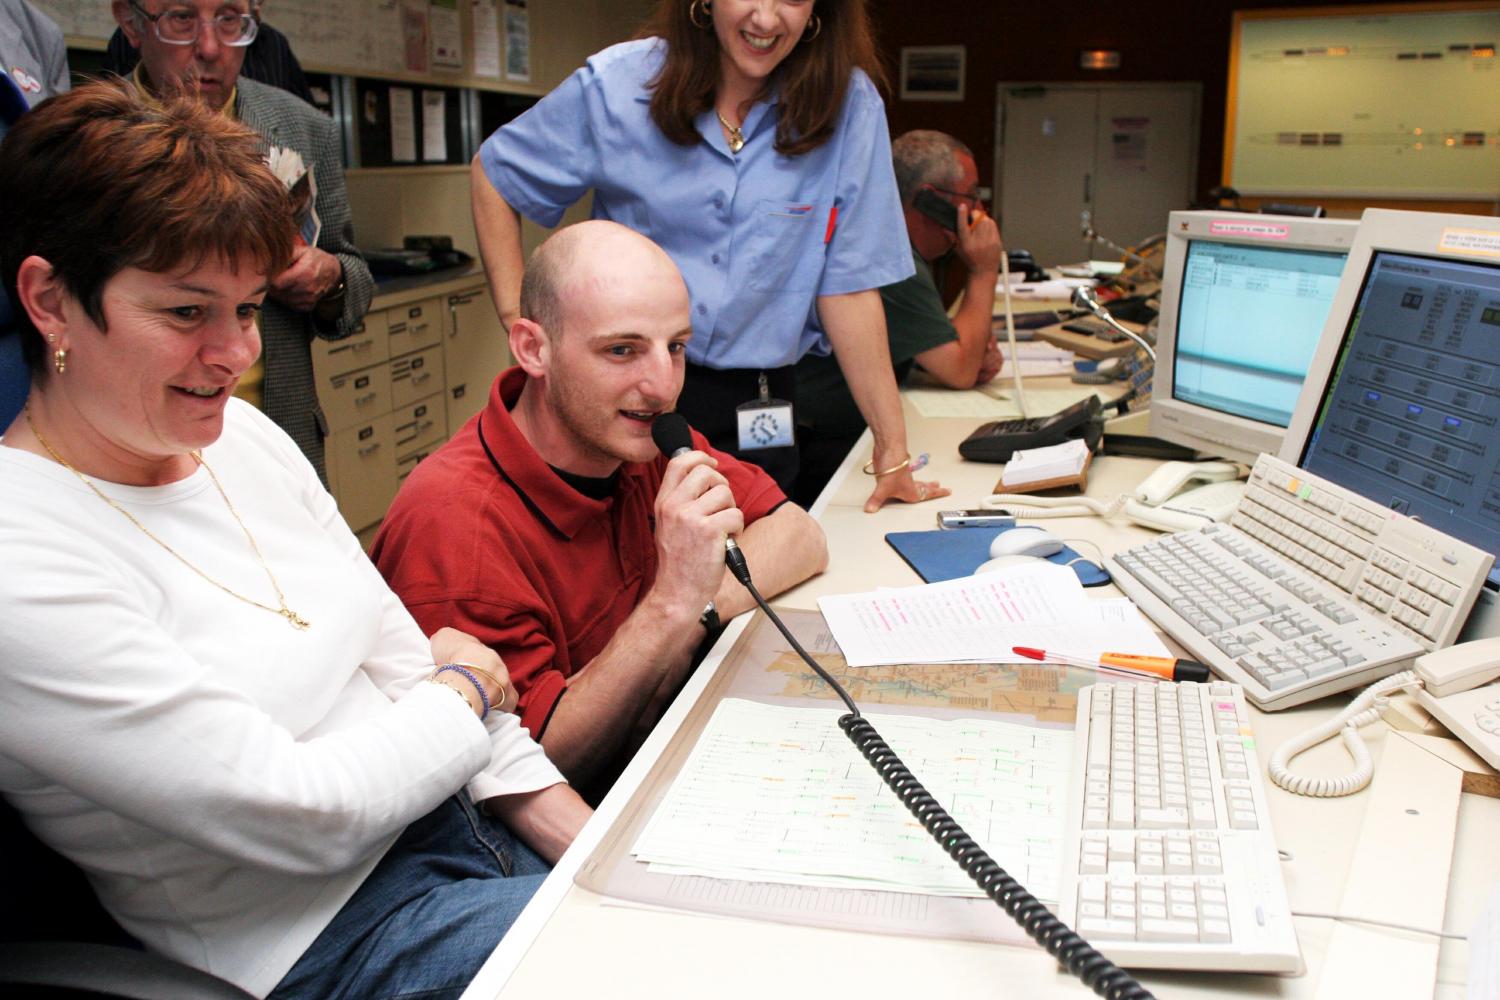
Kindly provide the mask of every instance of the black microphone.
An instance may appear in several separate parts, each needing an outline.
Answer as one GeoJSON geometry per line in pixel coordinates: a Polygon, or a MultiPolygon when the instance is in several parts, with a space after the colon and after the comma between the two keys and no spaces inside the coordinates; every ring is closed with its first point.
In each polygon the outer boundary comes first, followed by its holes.
{"type": "MultiPolygon", "coordinates": [[[[663,455],[671,459],[685,452],[694,450],[688,421],[678,412],[670,411],[659,414],[653,422],[651,432],[654,442],[663,455]]],[[[726,563],[737,580],[746,586],[750,586],[750,573],[742,552],[732,537],[726,537],[726,563]]]]}
{"type": "Polygon", "coordinates": [[[689,425],[686,419],[679,412],[672,411],[659,414],[652,423],[651,434],[654,442],[663,455],[670,459],[693,449],[689,425]]]}

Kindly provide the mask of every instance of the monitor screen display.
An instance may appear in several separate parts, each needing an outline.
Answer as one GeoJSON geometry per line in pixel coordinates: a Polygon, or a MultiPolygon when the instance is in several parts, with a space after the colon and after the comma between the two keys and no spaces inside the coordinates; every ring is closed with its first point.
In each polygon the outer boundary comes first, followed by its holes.
{"type": "Polygon", "coordinates": [[[1297,218],[1216,211],[1172,212],[1169,218],[1157,333],[1157,360],[1149,420],[1150,435],[1209,456],[1250,463],[1261,453],[1279,451],[1309,367],[1316,355],[1348,255],[1360,225],[1353,219],[1297,218]]]}
{"type": "MultiPolygon", "coordinates": [[[[1500,552],[1500,332],[1500,264],[1374,249],[1298,464],[1310,472],[1423,521],[1446,534],[1492,552],[1500,552]]],[[[1491,570],[1490,582],[1500,581],[1500,570],[1491,570]]]]}
{"type": "Polygon", "coordinates": [[[1285,428],[1289,423],[1335,294],[1346,257],[1346,253],[1279,246],[1261,246],[1194,240],[1188,246],[1177,313],[1172,395],[1178,401],[1285,428]]]}

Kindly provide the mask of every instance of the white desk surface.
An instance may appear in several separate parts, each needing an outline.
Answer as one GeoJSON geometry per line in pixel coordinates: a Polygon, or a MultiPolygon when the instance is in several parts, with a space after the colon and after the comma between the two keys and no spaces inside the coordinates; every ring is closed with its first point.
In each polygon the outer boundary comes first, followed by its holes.
{"type": "MultiPolygon", "coordinates": [[[[465,993],[465,1000],[543,997],[701,997],[758,999],[805,996],[833,986],[840,995],[908,999],[928,996],[1080,997],[1093,995],[1039,948],[858,933],[653,908],[604,897],[573,885],[573,874],[593,850],[667,744],[748,619],[742,615],[723,636],[574,844],[465,993]]],[[[815,609],[818,596],[921,581],[883,540],[885,532],[934,528],[936,510],[974,506],[990,492],[1002,467],[963,462],[956,446],[977,424],[973,419],[923,419],[907,405],[908,436],[913,452],[929,452],[932,461],[918,478],[941,480],[954,496],[914,506],[892,506],[872,516],[861,511],[872,481],[858,471],[868,454],[868,433],[813,508],[829,537],[830,570],[771,601],[777,605],[815,609]]],[[[1341,799],[1314,799],[1287,794],[1268,783],[1270,806],[1293,912],[1337,912],[1371,790],[1341,799]]],[[[1343,997],[1351,994],[1321,977],[1335,921],[1300,916],[1295,922],[1308,972],[1294,977],[1144,971],[1138,977],[1160,997],[1343,997]]],[[[1466,935],[1500,876],[1500,800],[1463,795],[1442,930],[1466,935]]],[[[1341,709],[1349,694],[1271,714],[1252,711],[1262,762],[1282,742],[1341,709]]],[[[1118,521],[1091,517],[1050,520],[1046,527],[1067,538],[1093,540],[1108,553],[1154,536],[1154,532],[1118,521]]],[[[1092,463],[1088,494],[1102,499],[1130,489],[1156,465],[1153,460],[1105,456],[1092,463]]],[[[1469,956],[1466,942],[1449,940],[1440,949],[1435,998],[1462,998],[1469,956]]],[[[1341,774],[1348,766],[1341,746],[1329,743],[1297,759],[1305,770],[1341,774]]],[[[1387,728],[1379,722],[1364,731],[1378,768],[1387,728]]],[[[1448,850],[1448,844],[1393,845],[1401,851],[1448,850]]],[[[1393,930],[1386,933],[1403,940],[1423,937],[1393,930]]],[[[997,906],[995,920],[1010,920],[997,906]]]]}

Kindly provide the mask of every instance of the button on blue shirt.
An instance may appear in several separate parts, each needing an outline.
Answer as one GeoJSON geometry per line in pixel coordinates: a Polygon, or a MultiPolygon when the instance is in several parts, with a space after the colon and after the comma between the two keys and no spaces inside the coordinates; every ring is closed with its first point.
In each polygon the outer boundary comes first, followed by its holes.
{"type": "Polygon", "coordinates": [[[481,148],[481,163],[493,187],[514,209],[543,226],[556,226],[566,208],[594,188],[593,217],[616,221],[652,238],[671,256],[683,274],[695,306],[688,360],[714,368],[774,368],[793,364],[806,353],[830,351],[815,310],[816,297],[872,289],[904,279],[914,273],[893,172],[884,109],[874,85],[861,70],[853,73],[832,139],[809,153],[789,158],[774,151],[777,98],[755,103],[741,129],[746,143],[739,154],[731,153],[711,109],[695,122],[705,142],[681,147],[665,137],[650,118],[648,83],[660,67],[664,51],[660,40],[648,39],[618,44],[597,54],[534,107],[490,136],[481,148]]]}

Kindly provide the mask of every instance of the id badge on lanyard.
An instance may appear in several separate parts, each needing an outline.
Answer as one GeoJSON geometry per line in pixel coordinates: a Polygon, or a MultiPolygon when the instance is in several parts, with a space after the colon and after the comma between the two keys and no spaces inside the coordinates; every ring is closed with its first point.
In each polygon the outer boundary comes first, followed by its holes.
{"type": "Polygon", "coordinates": [[[763,371],[759,376],[759,395],[757,399],[741,404],[737,408],[737,418],[739,450],[749,451],[791,446],[794,442],[793,406],[790,402],[770,398],[767,376],[763,371]]]}

